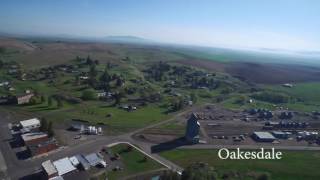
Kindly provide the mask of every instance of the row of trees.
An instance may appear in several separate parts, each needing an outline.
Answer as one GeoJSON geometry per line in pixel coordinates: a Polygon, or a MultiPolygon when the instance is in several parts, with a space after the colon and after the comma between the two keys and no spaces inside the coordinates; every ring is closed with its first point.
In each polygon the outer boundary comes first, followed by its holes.
{"type": "Polygon", "coordinates": [[[54,136],[53,125],[52,121],[49,121],[49,124],[48,121],[44,118],[42,118],[41,121],[40,131],[45,132],[47,132],[49,137],[53,137],[54,136]]]}

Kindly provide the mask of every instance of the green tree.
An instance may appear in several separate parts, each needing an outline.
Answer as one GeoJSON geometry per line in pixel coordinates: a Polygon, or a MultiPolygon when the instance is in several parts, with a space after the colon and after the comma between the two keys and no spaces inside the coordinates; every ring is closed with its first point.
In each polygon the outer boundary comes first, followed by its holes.
{"type": "Polygon", "coordinates": [[[197,101],[197,96],[193,91],[190,95],[190,98],[193,103],[196,103],[197,101]]]}
{"type": "Polygon", "coordinates": [[[54,135],[53,124],[51,120],[48,125],[48,127],[47,132],[49,137],[53,137],[54,135]]]}
{"type": "Polygon", "coordinates": [[[184,170],[181,177],[181,180],[213,180],[217,179],[217,174],[212,167],[211,167],[204,163],[195,163],[191,165],[184,170]]]}
{"type": "Polygon", "coordinates": [[[3,68],[4,64],[3,60],[0,59],[0,69],[3,68]]]}
{"type": "Polygon", "coordinates": [[[125,96],[123,91],[119,91],[121,92],[116,92],[114,95],[115,101],[114,105],[117,105],[121,103],[121,99],[125,96]]]}
{"type": "Polygon", "coordinates": [[[57,106],[58,108],[62,108],[63,106],[63,100],[62,102],[61,98],[57,98],[57,106]]]}
{"type": "Polygon", "coordinates": [[[44,118],[41,119],[41,124],[39,130],[43,132],[47,132],[48,130],[48,123],[46,119],[44,118]]]}
{"type": "Polygon", "coordinates": [[[46,100],[45,96],[42,95],[41,98],[41,103],[44,103],[46,100]]]}
{"type": "Polygon", "coordinates": [[[52,96],[48,96],[48,106],[52,106],[53,102],[53,100],[52,96]]]}
{"type": "Polygon", "coordinates": [[[97,97],[96,93],[92,90],[87,90],[83,91],[81,98],[84,100],[95,100],[97,97]]]}

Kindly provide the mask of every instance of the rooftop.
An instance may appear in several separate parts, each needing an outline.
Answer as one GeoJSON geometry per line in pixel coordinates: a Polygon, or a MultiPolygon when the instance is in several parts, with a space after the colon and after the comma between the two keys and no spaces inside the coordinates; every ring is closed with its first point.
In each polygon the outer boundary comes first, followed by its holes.
{"type": "Polygon", "coordinates": [[[87,154],[89,155],[85,156],[85,158],[89,163],[91,166],[95,166],[99,164],[102,160],[96,153],[90,153],[92,154],[87,154]]]}
{"type": "Polygon", "coordinates": [[[66,174],[75,170],[77,169],[73,166],[68,157],[65,158],[61,159],[60,159],[56,161],[53,162],[53,164],[57,170],[58,171],[58,175],[60,176],[66,174]]]}
{"type": "Polygon", "coordinates": [[[74,156],[73,156],[69,158],[70,162],[75,166],[77,166],[79,163],[78,159],[74,156]]]}
{"type": "Polygon", "coordinates": [[[23,126],[21,127],[27,127],[36,125],[40,125],[40,120],[36,118],[32,118],[32,119],[21,121],[20,120],[20,124],[23,126]]]}
{"type": "Polygon", "coordinates": [[[263,139],[276,139],[271,133],[267,132],[254,132],[254,133],[258,138],[263,139]]]}
{"type": "Polygon", "coordinates": [[[54,174],[58,172],[57,171],[56,169],[50,160],[48,160],[44,162],[43,161],[42,166],[43,168],[49,176],[54,174]]]}
{"type": "Polygon", "coordinates": [[[34,133],[29,133],[23,134],[21,135],[22,139],[26,142],[26,141],[30,141],[32,140],[41,138],[49,136],[45,133],[41,132],[36,132],[34,133]]]}

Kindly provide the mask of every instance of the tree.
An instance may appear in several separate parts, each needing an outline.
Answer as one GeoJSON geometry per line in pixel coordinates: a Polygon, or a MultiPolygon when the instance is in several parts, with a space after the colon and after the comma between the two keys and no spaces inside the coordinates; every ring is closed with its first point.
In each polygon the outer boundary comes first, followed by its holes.
{"type": "Polygon", "coordinates": [[[53,137],[54,136],[53,125],[52,121],[50,121],[48,125],[48,127],[47,132],[49,137],[53,137]]]}
{"type": "Polygon", "coordinates": [[[48,106],[52,106],[53,102],[53,100],[52,96],[48,96],[48,106]]]}
{"type": "Polygon", "coordinates": [[[48,123],[46,119],[44,118],[41,119],[41,124],[39,130],[43,132],[47,132],[48,130],[48,123]]]}
{"type": "Polygon", "coordinates": [[[77,76],[75,78],[75,83],[76,85],[80,85],[80,78],[81,77],[77,76]]]}
{"type": "Polygon", "coordinates": [[[183,171],[181,178],[181,180],[213,180],[217,179],[217,174],[212,167],[208,166],[208,164],[202,163],[196,163],[192,164],[183,171]]]}
{"type": "Polygon", "coordinates": [[[106,83],[110,82],[111,78],[111,77],[108,72],[106,68],[104,72],[100,77],[100,81],[104,83],[106,83]]]}
{"type": "Polygon", "coordinates": [[[44,103],[46,100],[45,96],[42,95],[41,98],[41,103],[44,103]]]}
{"type": "Polygon", "coordinates": [[[63,103],[61,99],[62,98],[57,98],[57,106],[58,108],[62,108],[63,107],[63,103]]]}
{"type": "Polygon", "coordinates": [[[124,94],[121,90],[120,92],[116,92],[114,95],[115,101],[114,105],[120,104],[121,100],[124,96],[124,94]]]}
{"type": "Polygon", "coordinates": [[[163,180],[181,180],[181,178],[179,174],[173,171],[166,171],[161,175],[160,179],[163,180]]]}
{"type": "Polygon", "coordinates": [[[84,100],[95,100],[97,97],[94,91],[92,90],[87,90],[83,91],[81,98],[84,100]]]}
{"type": "Polygon", "coordinates": [[[197,101],[197,96],[193,91],[190,95],[190,98],[193,103],[196,103],[197,101]]]}
{"type": "Polygon", "coordinates": [[[0,69],[3,68],[4,64],[3,60],[0,59],[0,69]]]}
{"type": "Polygon", "coordinates": [[[89,54],[86,59],[86,64],[89,65],[93,64],[93,62],[90,57],[89,54]]]}

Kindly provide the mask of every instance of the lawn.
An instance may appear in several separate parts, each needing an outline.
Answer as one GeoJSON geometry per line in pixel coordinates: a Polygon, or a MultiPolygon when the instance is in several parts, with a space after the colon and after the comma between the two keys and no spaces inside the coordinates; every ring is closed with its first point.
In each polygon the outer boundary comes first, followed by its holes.
{"type": "MultiPolygon", "coordinates": [[[[121,160],[124,165],[124,169],[121,171],[112,171],[107,173],[107,177],[111,180],[115,180],[131,175],[153,170],[159,169],[165,167],[148,157],[146,161],[144,161],[144,157],[145,157],[142,153],[137,150],[133,148],[132,151],[128,152],[124,152],[122,151],[127,149],[127,145],[125,144],[119,144],[121,145],[116,145],[111,148],[113,153],[119,153],[121,158],[121,160]]],[[[105,175],[104,174],[101,178],[101,179],[105,179],[105,175]]]]}
{"type": "Polygon", "coordinates": [[[43,117],[56,123],[60,123],[67,122],[73,119],[79,119],[87,121],[93,124],[101,123],[105,124],[108,128],[108,133],[113,134],[117,134],[130,131],[136,129],[144,127],[151,124],[165,120],[173,116],[165,113],[166,108],[160,107],[156,104],[151,104],[143,107],[139,107],[136,111],[129,112],[112,106],[108,106],[102,102],[88,101],[84,103],[78,104],[71,104],[64,102],[64,106],[58,109],[55,100],[52,106],[48,107],[47,102],[42,103],[42,104],[13,107],[8,108],[15,112],[19,112],[23,114],[28,114],[39,117],[43,117]],[[106,116],[111,113],[111,118],[106,116]]]}
{"type": "Polygon", "coordinates": [[[319,179],[320,175],[320,170],[319,172],[320,164],[320,152],[308,151],[284,151],[282,160],[223,160],[219,159],[217,154],[217,150],[201,149],[203,150],[194,150],[186,149],[184,150],[177,150],[162,152],[161,155],[169,160],[174,162],[183,167],[187,167],[190,163],[195,162],[203,162],[207,163],[212,166],[217,170],[219,175],[225,172],[238,171],[243,173],[256,172],[266,172],[271,174],[271,178],[275,180],[312,180],[319,179]]]}

